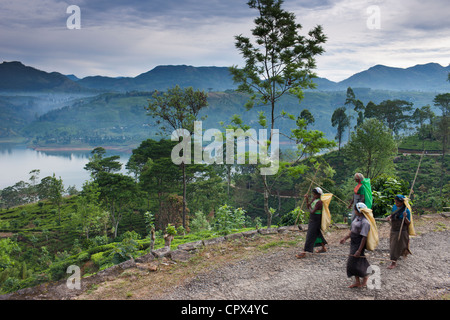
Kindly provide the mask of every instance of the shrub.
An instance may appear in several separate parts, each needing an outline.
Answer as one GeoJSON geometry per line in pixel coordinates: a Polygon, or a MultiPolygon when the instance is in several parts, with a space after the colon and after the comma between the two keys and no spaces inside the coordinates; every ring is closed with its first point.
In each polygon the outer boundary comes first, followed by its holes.
{"type": "Polygon", "coordinates": [[[297,224],[303,224],[307,222],[309,215],[305,211],[301,210],[299,206],[298,205],[295,209],[281,216],[281,218],[279,224],[281,226],[286,226],[295,225],[295,224],[297,220],[297,224]]]}
{"type": "Polygon", "coordinates": [[[234,209],[230,206],[226,205],[222,205],[217,211],[215,217],[215,228],[219,233],[226,234],[230,234],[231,230],[240,228],[244,227],[245,219],[245,211],[241,208],[234,209]]]}
{"type": "Polygon", "coordinates": [[[199,211],[194,214],[194,218],[190,221],[190,227],[192,232],[197,232],[203,230],[210,230],[211,228],[210,224],[207,219],[205,214],[201,211],[199,211]]]}
{"type": "Polygon", "coordinates": [[[372,208],[374,216],[382,216],[390,213],[394,203],[394,199],[397,194],[402,194],[406,196],[409,194],[409,190],[407,182],[394,176],[384,174],[377,177],[372,180],[372,186],[373,204],[372,208]]]}

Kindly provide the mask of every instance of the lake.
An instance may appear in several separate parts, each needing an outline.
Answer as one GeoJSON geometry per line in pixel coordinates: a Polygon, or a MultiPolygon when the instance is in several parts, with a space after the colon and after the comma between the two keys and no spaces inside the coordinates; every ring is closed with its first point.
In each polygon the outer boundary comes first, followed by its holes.
{"type": "MultiPolygon", "coordinates": [[[[46,152],[30,149],[23,145],[4,144],[0,144],[0,189],[11,186],[20,181],[29,182],[30,175],[29,172],[35,169],[40,169],[39,181],[43,178],[54,174],[57,178],[61,177],[65,188],[71,186],[75,186],[77,190],[81,190],[84,182],[90,179],[90,173],[83,168],[89,160],[90,152],[82,151],[69,152],[65,151],[57,152],[46,152]]],[[[123,164],[121,173],[126,173],[125,165],[128,161],[130,154],[108,151],[105,156],[120,155],[119,161],[123,164]]]]}

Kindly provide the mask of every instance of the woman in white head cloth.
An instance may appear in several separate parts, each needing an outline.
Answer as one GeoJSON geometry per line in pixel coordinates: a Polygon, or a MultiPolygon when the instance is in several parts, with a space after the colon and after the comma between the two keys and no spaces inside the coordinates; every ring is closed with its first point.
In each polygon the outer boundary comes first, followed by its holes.
{"type": "Polygon", "coordinates": [[[317,246],[321,246],[322,248],[316,252],[319,253],[326,252],[327,250],[325,246],[327,242],[323,236],[321,230],[322,206],[322,202],[320,198],[323,193],[322,188],[316,187],[312,192],[313,198],[310,204],[308,195],[305,195],[306,203],[308,209],[310,213],[309,221],[308,225],[308,229],[304,246],[304,251],[300,254],[295,255],[298,258],[304,258],[308,252],[313,254],[313,248],[317,246]]]}
{"type": "Polygon", "coordinates": [[[348,235],[341,239],[339,243],[343,244],[347,239],[351,238],[350,249],[350,254],[347,261],[347,276],[350,277],[355,276],[355,282],[348,288],[363,287],[367,285],[368,277],[368,269],[370,265],[364,254],[366,247],[367,236],[368,236],[370,229],[370,222],[365,217],[361,210],[368,207],[362,202],[356,204],[356,216],[351,225],[351,229],[348,235]]]}

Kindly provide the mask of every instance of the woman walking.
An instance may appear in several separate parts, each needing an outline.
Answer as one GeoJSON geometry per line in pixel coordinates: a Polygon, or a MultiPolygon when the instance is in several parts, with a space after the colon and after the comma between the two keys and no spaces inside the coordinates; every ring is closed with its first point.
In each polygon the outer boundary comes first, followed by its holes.
{"type": "Polygon", "coordinates": [[[411,223],[411,213],[406,204],[406,197],[402,195],[397,195],[394,200],[396,204],[393,206],[392,213],[386,220],[391,221],[390,244],[390,259],[392,260],[391,264],[387,269],[394,269],[397,265],[397,261],[400,256],[406,256],[412,252],[409,249],[409,227],[411,223]]]}
{"type": "Polygon", "coordinates": [[[362,202],[360,203],[365,203],[365,188],[362,184],[363,179],[364,181],[364,177],[361,173],[357,173],[354,175],[354,179],[357,184],[354,189],[354,192],[353,197],[348,207],[350,209],[352,209],[352,216],[351,220],[353,221],[353,220],[356,216],[356,204],[362,202]]]}
{"type": "Polygon", "coordinates": [[[327,242],[323,236],[321,230],[321,225],[323,204],[320,198],[323,193],[322,188],[316,187],[312,192],[313,198],[310,204],[308,195],[305,195],[306,203],[307,207],[309,210],[310,214],[307,233],[304,247],[304,251],[300,254],[295,255],[298,258],[302,258],[306,257],[307,252],[313,253],[313,248],[317,246],[321,246],[322,248],[316,252],[319,253],[326,252],[327,250],[325,246],[327,242]]]}
{"type": "Polygon", "coordinates": [[[363,287],[367,285],[368,277],[368,269],[370,265],[364,254],[366,247],[367,238],[371,227],[370,223],[361,211],[363,209],[368,209],[365,204],[360,202],[356,204],[356,211],[355,209],[356,216],[351,225],[351,229],[348,235],[341,239],[339,243],[344,244],[347,239],[351,238],[350,249],[350,254],[347,263],[347,276],[350,277],[355,276],[355,282],[348,288],[363,287]]]}

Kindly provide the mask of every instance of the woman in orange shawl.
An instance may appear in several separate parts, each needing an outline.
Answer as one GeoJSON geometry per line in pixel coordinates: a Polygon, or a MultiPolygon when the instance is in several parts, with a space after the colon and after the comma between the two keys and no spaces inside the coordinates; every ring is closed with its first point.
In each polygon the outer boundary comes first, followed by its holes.
{"type": "Polygon", "coordinates": [[[352,199],[348,207],[350,209],[351,207],[353,212],[352,217],[352,222],[356,215],[357,215],[356,204],[362,202],[360,203],[365,203],[364,188],[365,188],[362,184],[363,179],[364,181],[364,176],[360,173],[356,173],[354,177],[355,181],[357,184],[355,188],[354,189],[354,194],[352,199]]]}

